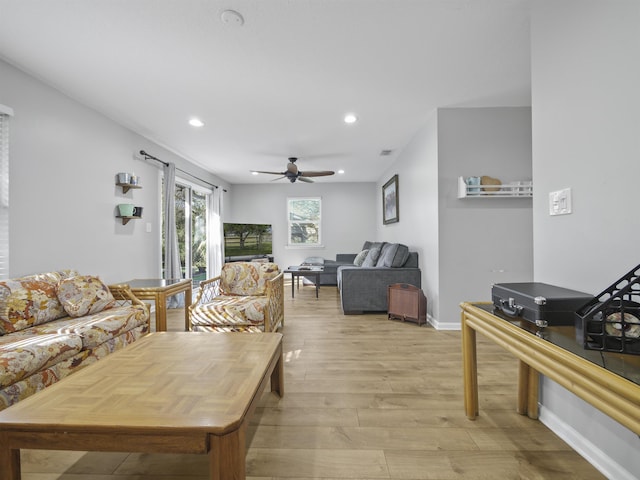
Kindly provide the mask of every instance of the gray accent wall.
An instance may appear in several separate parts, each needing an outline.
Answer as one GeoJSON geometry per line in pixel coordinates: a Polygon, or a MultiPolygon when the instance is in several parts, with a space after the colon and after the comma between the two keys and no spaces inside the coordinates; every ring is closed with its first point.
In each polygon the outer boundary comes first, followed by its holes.
{"type": "Polygon", "coordinates": [[[380,188],[393,173],[399,174],[400,223],[382,226],[382,215],[379,211],[378,234],[379,240],[404,242],[420,253],[420,265],[423,272],[422,287],[427,297],[430,323],[440,329],[460,329],[460,301],[490,301],[491,285],[498,282],[531,281],[533,277],[532,216],[532,200],[524,198],[510,199],[457,198],[458,177],[489,175],[500,179],[503,183],[531,179],[531,111],[529,107],[502,107],[498,108],[446,108],[435,111],[399,155],[393,166],[380,181],[380,188]]]}
{"type": "MultiPolygon", "coordinates": [[[[633,0],[600,1],[588,0],[547,0],[532,2],[532,61],[533,175],[536,191],[534,201],[534,276],[536,280],[597,294],[640,263],[638,240],[640,236],[640,218],[637,207],[640,203],[640,50],[640,2],[633,0]],[[563,188],[572,188],[573,213],[562,216],[548,216],[548,193],[563,188]]],[[[542,380],[541,419],[585,457],[600,468],[609,479],[640,479],[640,441],[638,436],[577,398],[547,378],[542,380]]]]}

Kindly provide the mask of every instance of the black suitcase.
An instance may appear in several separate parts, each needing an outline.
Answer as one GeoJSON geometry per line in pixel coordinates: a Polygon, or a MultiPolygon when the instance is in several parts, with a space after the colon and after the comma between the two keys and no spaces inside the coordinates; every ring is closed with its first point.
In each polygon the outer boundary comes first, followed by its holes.
{"type": "Polygon", "coordinates": [[[508,283],[494,284],[492,288],[492,301],[496,310],[511,318],[521,318],[535,324],[540,327],[545,327],[551,325],[574,325],[575,319],[575,312],[581,307],[593,299],[593,296],[585,293],[539,282],[529,282],[525,283],[508,283]]]}

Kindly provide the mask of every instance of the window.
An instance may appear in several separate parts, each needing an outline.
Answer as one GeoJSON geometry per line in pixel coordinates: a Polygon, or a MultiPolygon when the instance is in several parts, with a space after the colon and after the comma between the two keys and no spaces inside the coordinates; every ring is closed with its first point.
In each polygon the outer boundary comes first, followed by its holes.
{"type": "Polygon", "coordinates": [[[287,198],[287,205],[288,231],[288,246],[321,246],[321,198],[317,197],[315,198],[287,198]]]}
{"type": "Polygon", "coordinates": [[[0,279],[4,279],[9,278],[9,119],[13,112],[10,108],[0,104],[0,279]]]}

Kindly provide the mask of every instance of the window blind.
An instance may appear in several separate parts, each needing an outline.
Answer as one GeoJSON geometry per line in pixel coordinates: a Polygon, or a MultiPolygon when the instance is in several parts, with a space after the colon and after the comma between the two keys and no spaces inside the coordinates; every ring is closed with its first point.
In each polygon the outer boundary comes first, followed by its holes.
{"type": "Polygon", "coordinates": [[[13,111],[4,105],[0,105],[0,279],[4,279],[9,278],[9,121],[13,111]]]}

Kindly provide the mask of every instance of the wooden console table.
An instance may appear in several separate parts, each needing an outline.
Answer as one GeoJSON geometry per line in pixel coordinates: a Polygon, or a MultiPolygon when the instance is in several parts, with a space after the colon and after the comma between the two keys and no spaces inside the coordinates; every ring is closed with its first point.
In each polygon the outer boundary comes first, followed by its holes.
{"type": "Polygon", "coordinates": [[[517,412],[535,419],[538,415],[538,373],[542,374],[553,380],[640,436],[640,356],[586,350],[575,340],[575,327],[548,327],[540,329],[526,321],[507,319],[494,314],[492,303],[461,303],[462,312],[461,316],[465,410],[468,418],[474,420],[479,412],[476,349],[476,331],[481,333],[506,349],[519,359],[519,370],[517,412]]]}

